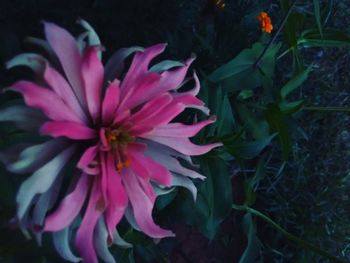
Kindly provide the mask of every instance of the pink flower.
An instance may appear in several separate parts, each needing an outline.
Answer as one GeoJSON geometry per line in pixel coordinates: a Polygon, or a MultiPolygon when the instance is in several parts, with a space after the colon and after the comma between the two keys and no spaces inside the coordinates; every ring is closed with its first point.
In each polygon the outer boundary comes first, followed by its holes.
{"type": "Polygon", "coordinates": [[[23,228],[32,228],[39,241],[42,232],[53,232],[55,247],[64,259],[75,262],[79,261],[69,247],[69,237],[75,232],[75,247],[85,263],[96,263],[99,257],[106,262],[115,262],[107,247],[113,243],[125,244],[115,229],[125,214],[130,224],[150,237],[159,238],[174,236],[172,232],[164,229],[155,224],[151,215],[157,194],[155,189],[161,190],[177,186],[185,186],[196,196],[196,189],[190,178],[204,179],[202,175],[181,165],[179,159],[191,161],[190,156],[201,155],[222,144],[196,145],[189,140],[207,125],[214,122],[214,118],[190,125],[171,121],[187,108],[196,108],[208,114],[208,110],[196,96],[200,88],[198,77],[194,73],[195,86],[191,91],[179,92],[193,58],[183,62],[165,61],[150,67],[150,62],[166,48],[164,43],[145,48],[135,47],[118,51],[104,67],[100,59],[101,49],[97,35],[85,21],[80,21],[88,32],[76,40],[65,30],[52,23],[44,23],[48,45],[44,45],[51,55],[52,64],[40,55],[29,53],[19,55],[8,63],[9,67],[21,64],[29,66],[38,73],[39,82],[19,81],[11,86],[11,90],[21,93],[27,106],[14,106],[0,112],[0,120],[10,120],[5,116],[13,116],[20,128],[32,131],[38,128],[41,134],[52,138],[44,143],[24,148],[20,146],[11,150],[13,154],[12,163],[8,159],[7,168],[12,172],[32,174],[20,187],[17,197],[18,208],[17,217],[23,228]],[[123,76],[123,60],[131,53],[135,53],[129,68],[123,76]],[[69,162],[75,162],[75,175],[72,179],[65,171],[69,162]],[[57,199],[65,190],[60,185],[67,181],[71,184],[62,201],[57,199]]]}

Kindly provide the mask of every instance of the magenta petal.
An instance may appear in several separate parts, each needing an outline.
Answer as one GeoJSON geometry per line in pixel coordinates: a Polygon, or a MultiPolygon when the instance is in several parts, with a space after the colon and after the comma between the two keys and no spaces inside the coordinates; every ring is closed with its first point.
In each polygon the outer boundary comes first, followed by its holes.
{"type": "Polygon", "coordinates": [[[44,78],[47,83],[55,92],[74,112],[82,121],[86,123],[87,119],[85,114],[80,104],[79,105],[79,101],[73,91],[71,86],[68,83],[64,77],[53,68],[49,65],[47,64],[45,68],[44,74],[44,78]]]}
{"type": "Polygon", "coordinates": [[[96,253],[94,246],[94,239],[93,237],[96,224],[102,213],[102,212],[99,206],[99,203],[102,197],[100,189],[101,186],[97,177],[93,177],[95,178],[90,196],[89,202],[84,216],[76,235],[75,243],[76,247],[83,259],[83,263],[97,263],[98,261],[96,253]]]}
{"type": "Polygon", "coordinates": [[[107,180],[108,184],[107,190],[107,194],[109,201],[109,203],[107,207],[105,217],[106,215],[106,224],[110,239],[113,240],[116,226],[122,218],[125,210],[128,204],[128,198],[123,186],[121,182],[121,178],[119,174],[118,174],[114,165],[114,160],[113,158],[109,153],[107,163],[107,171],[108,175],[107,180]]]}
{"type": "Polygon", "coordinates": [[[95,47],[90,47],[86,52],[83,59],[82,68],[82,74],[85,86],[85,93],[88,106],[90,114],[93,120],[97,121],[99,117],[100,112],[101,94],[102,89],[103,77],[104,72],[102,63],[98,57],[98,49],[95,47]]]}
{"type": "Polygon", "coordinates": [[[152,212],[154,204],[146,194],[143,189],[140,185],[136,176],[130,169],[123,169],[122,174],[122,180],[129,197],[133,210],[136,222],[142,231],[146,234],[154,238],[160,238],[169,237],[174,235],[171,231],[162,229],[154,223],[152,216],[152,212]]]}
{"type": "Polygon", "coordinates": [[[185,109],[184,105],[180,103],[174,104],[172,103],[163,109],[162,108],[161,112],[157,112],[157,114],[153,114],[141,120],[137,123],[136,122],[130,130],[130,134],[140,136],[147,133],[151,130],[159,126],[166,125],[178,115],[185,109]]]}
{"type": "Polygon", "coordinates": [[[86,106],[83,82],[81,70],[82,60],[81,55],[75,40],[66,30],[52,23],[48,23],[44,23],[45,29],[46,38],[58,57],[60,61],[66,75],[78,99],[83,106],[86,106]]]}
{"type": "Polygon", "coordinates": [[[127,155],[131,162],[131,167],[134,172],[141,177],[146,180],[150,178],[160,184],[166,186],[170,186],[172,181],[172,177],[169,171],[163,166],[150,158],[145,156],[143,152],[135,150],[130,146],[127,151],[127,155]]]}
{"type": "Polygon", "coordinates": [[[84,203],[88,191],[89,183],[88,175],[82,174],[79,179],[73,191],[64,198],[57,209],[46,218],[45,224],[44,231],[59,231],[70,225],[76,217],[80,211],[84,203]]]}
{"type": "Polygon", "coordinates": [[[96,137],[96,131],[80,124],[71,122],[58,121],[55,121],[51,122],[46,122],[40,129],[40,133],[44,135],[49,135],[53,137],[59,137],[61,136],[66,137],[71,139],[80,140],[92,139],[96,137]]]}
{"type": "Polygon", "coordinates": [[[21,93],[23,96],[26,104],[33,107],[41,110],[45,115],[54,120],[61,121],[69,121],[81,123],[84,123],[79,117],[75,115],[69,107],[64,103],[60,97],[50,90],[42,87],[34,83],[27,81],[19,81],[12,85],[10,89],[21,93]]]}
{"type": "Polygon", "coordinates": [[[172,137],[158,136],[146,135],[141,137],[163,144],[172,148],[177,151],[186,155],[191,155],[193,156],[200,155],[204,154],[217,147],[222,146],[222,143],[216,143],[204,145],[197,145],[192,143],[188,138],[172,137]]]}
{"type": "Polygon", "coordinates": [[[100,167],[95,160],[98,152],[98,146],[95,145],[88,148],[83,154],[77,164],[77,167],[84,171],[85,173],[95,175],[100,173],[100,167]],[[95,165],[94,160],[96,163],[95,165]]]}
{"type": "Polygon", "coordinates": [[[166,46],[166,44],[158,44],[147,48],[142,52],[137,52],[134,57],[131,65],[123,81],[121,87],[123,96],[126,93],[124,92],[136,83],[134,82],[148,72],[148,68],[150,63],[152,59],[163,52],[166,46]]]}
{"type": "Polygon", "coordinates": [[[107,87],[104,99],[102,105],[102,119],[104,124],[110,124],[113,120],[115,116],[116,110],[118,106],[119,102],[120,89],[118,80],[115,80],[107,87]]]}
{"type": "Polygon", "coordinates": [[[190,125],[186,125],[181,123],[170,123],[166,125],[158,127],[146,134],[148,135],[158,136],[173,137],[192,137],[196,135],[201,129],[210,124],[214,122],[215,122],[216,118],[212,117],[213,118],[194,124],[190,125]]]}

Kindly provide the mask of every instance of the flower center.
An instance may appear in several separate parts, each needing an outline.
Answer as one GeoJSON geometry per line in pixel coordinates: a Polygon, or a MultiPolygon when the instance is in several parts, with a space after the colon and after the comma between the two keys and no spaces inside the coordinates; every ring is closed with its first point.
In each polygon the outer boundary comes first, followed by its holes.
{"type": "Polygon", "coordinates": [[[118,172],[121,172],[123,168],[128,168],[130,165],[130,161],[126,156],[124,152],[125,152],[125,148],[127,147],[128,143],[132,142],[136,139],[134,137],[129,135],[128,133],[121,129],[107,128],[104,131],[105,145],[102,142],[102,150],[106,151],[110,151],[113,154],[115,162],[115,166],[118,172]]]}

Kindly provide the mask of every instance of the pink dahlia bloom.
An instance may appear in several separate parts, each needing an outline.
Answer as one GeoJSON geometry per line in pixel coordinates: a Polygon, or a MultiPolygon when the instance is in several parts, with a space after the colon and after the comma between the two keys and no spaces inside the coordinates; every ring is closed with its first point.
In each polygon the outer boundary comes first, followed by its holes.
{"type": "Polygon", "coordinates": [[[23,229],[31,229],[39,241],[43,232],[52,232],[55,246],[64,259],[74,262],[81,260],[88,263],[98,262],[98,257],[107,262],[115,262],[107,247],[112,244],[127,245],[119,236],[116,228],[124,215],[133,227],[154,238],[175,236],[170,230],[165,230],[154,223],[152,214],[157,192],[176,186],[187,187],[196,196],[196,189],[190,178],[204,179],[199,173],[180,164],[179,157],[193,166],[190,157],[204,154],[221,144],[195,145],[189,139],[207,125],[214,122],[213,118],[190,125],[171,121],[188,107],[196,108],[208,114],[208,110],[196,96],[200,88],[197,76],[193,74],[195,86],[191,91],[179,92],[193,58],[182,63],[167,60],[150,67],[151,60],[163,52],[166,45],[160,44],[145,48],[135,47],[118,51],[104,67],[100,61],[101,49],[97,35],[85,21],[79,21],[88,31],[76,39],[65,30],[52,23],[44,23],[47,42],[34,40],[45,48],[51,59],[52,63],[40,55],[31,53],[21,54],[8,63],[9,67],[20,65],[30,66],[38,75],[37,83],[23,80],[11,85],[10,90],[21,93],[26,105],[8,107],[0,113],[0,120],[11,120],[16,122],[21,129],[32,131],[39,130],[40,134],[48,136],[49,140],[40,144],[28,146],[19,145],[11,149],[3,158],[7,158],[7,168],[12,172],[32,174],[20,187],[17,197],[18,210],[17,219],[23,229]],[[134,52],[129,70],[123,71],[123,60],[134,52]],[[70,236],[75,236],[75,247],[81,258],[77,257],[69,247],[70,236]],[[65,167],[75,172],[66,173],[65,167]],[[60,186],[70,184],[67,190],[60,186]],[[66,165],[73,162],[73,167],[66,165]]]}

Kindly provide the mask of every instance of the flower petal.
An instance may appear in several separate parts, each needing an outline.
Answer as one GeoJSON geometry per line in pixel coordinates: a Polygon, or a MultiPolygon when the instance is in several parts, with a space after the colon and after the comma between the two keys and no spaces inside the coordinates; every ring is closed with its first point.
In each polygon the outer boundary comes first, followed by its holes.
{"type": "Polygon", "coordinates": [[[47,83],[55,92],[70,108],[82,121],[82,122],[87,123],[88,121],[84,111],[83,111],[82,107],[79,103],[79,101],[72,89],[72,87],[71,87],[63,76],[48,64],[47,63],[45,69],[44,74],[44,78],[47,83]]]}
{"type": "Polygon", "coordinates": [[[46,121],[46,117],[39,111],[35,109],[25,106],[19,105],[15,105],[17,106],[11,106],[0,110],[0,121],[7,121],[14,122],[17,127],[23,130],[28,131],[37,131],[42,124],[46,121]]]}
{"type": "Polygon", "coordinates": [[[42,167],[38,170],[30,177],[22,183],[18,192],[16,199],[18,205],[17,214],[20,221],[27,211],[35,195],[43,193],[47,191],[51,186],[60,172],[74,152],[75,146],[72,146],[62,152],[56,157],[42,167]]]}
{"type": "Polygon", "coordinates": [[[74,38],[64,29],[52,23],[45,22],[44,24],[46,37],[49,43],[57,55],[60,61],[66,75],[75,93],[81,104],[84,108],[86,104],[85,100],[84,87],[81,70],[82,60],[79,50],[74,38]]]}
{"type": "Polygon", "coordinates": [[[96,145],[94,146],[92,146],[85,150],[83,154],[77,164],[77,167],[84,171],[86,174],[90,174],[95,175],[100,173],[101,171],[100,166],[95,160],[96,157],[98,153],[98,146],[96,145]]]}
{"type": "Polygon", "coordinates": [[[102,105],[102,118],[103,122],[105,125],[109,125],[113,120],[115,116],[116,110],[119,104],[119,98],[120,94],[119,81],[115,80],[107,87],[104,99],[102,105]]]}
{"type": "Polygon", "coordinates": [[[96,123],[100,115],[101,94],[103,81],[103,66],[98,56],[98,52],[99,52],[98,48],[94,47],[90,47],[86,52],[83,57],[82,70],[82,74],[85,86],[85,93],[89,111],[92,118],[96,123]]]}
{"type": "Polygon", "coordinates": [[[162,238],[171,236],[175,236],[171,231],[162,229],[154,223],[152,216],[152,212],[154,204],[148,197],[143,190],[138,181],[135,174],[129,169],[123,169],[122,174],[122,178],[125,188],[127,192],[132,206],[135,219],[141,230],[146,234],[154,238],[162,238]]]}
{"type": "Polygon", "coordinates": [[[105,217],[108,232],[110,241],[113,241],[114,235],[115,230],[117,225],[123,217],[125,210],[128,204],[128,198],[122,184],[120,175],[117,173],[116,168],[114,164],[114,160],[112,155],[108,153],[107,162],[107,195],[109,202],[106,210],[105,217]]]}
{"type": "Polygon", "coordinates": [[[108,236],[108,234],[105,223],[103,218],[101,217],[99,220],[95,230],[94,237],[94,243],[98,256],[106,263],[114,263],[116,262],[113,256],[109,251],[107,242],[108,236]]]}
{"type": "Polygon", "coordinates": [[[69,241],[69,227],[66,228],[60,231],[52,233],[53,237],[53,242],[55,247],[57,251],[61,256],[63,258],[68,261],[73,262],[80,262],[81,258],[75,256],[71,250],[70,248],[69,241]]]}
{"type": "Polygon", "coordinates": [[[166,125],[158,127],[147,133],[147,135],[161,136],[170,137],[191,137],[195,136],[198,132],[206,126],[216,121],[216,119],[214,115],[213,117],[207,120],[194,124],[190,125],[186,125],[181,123],[169,123],[166,125]]]}
{"type": "Polygon", "coordinates": [[[59,231],[69,226],[78,215],[84,203],[89,187],[89,180],[88,175],[82,174],[79,179],[73,191],[64,197],[64,198],[56,210],[47,217],[45,222],[44,231],[59,231]]]}
{"type": "Polygon", "coordinates": [[[188,155],[200,155],[204,154],[217,147],[222,146],[222,143],[216,143],[204,145],[198,145],[194,144],[187,138],[172,137],[158,136],[146,135],[142,135],[141,137],[160,143],[170,147],[181,153],[188,155]]]}
{"type": "Polygon", "coordinates": [[[96,137],[96,131],[77,123],[61,121],[53,121],[51,122],[46,122],[40,129],[40,133],[44,135],[49,135],[53,137],[59,137],[61,136],[66,137],[71,139],[80,140],[92,139],[96,137]]]}
{"type": "Polygon", "coordinates": [[[75,115],[66,104],[62,101],[60,97],[50,90],[37,85],[29,81],[19,81],[11,86],[10,90],[20,92],[23,96],[26,104],[33,107],[41,110],[45,115],[54,120],[61,121],[70,121],[74,122],[83,123],[78,116],[75,115]]]}
{"type": "Polygon", "coordinates": [[[189,178],[182,176],[174,174],[173,173],[173,177],[172,186],[179,186],[187,188],[192,194],[194,201],[196,201],[197,193],[197,189],[193,182],[189,178]]]}
{"type": "Polygon", "coordinates": [[[76,235],[75,244],[77,249],[79,253],[82,257],[84,263],[97,263],[98,261],[96,253],[94,246],[94,230],[97,223],[102,213],[98,203],[102,199],[101,186],[98,178],[95,177],[92,188],[88,205],[84,216],[76,235]]]}

